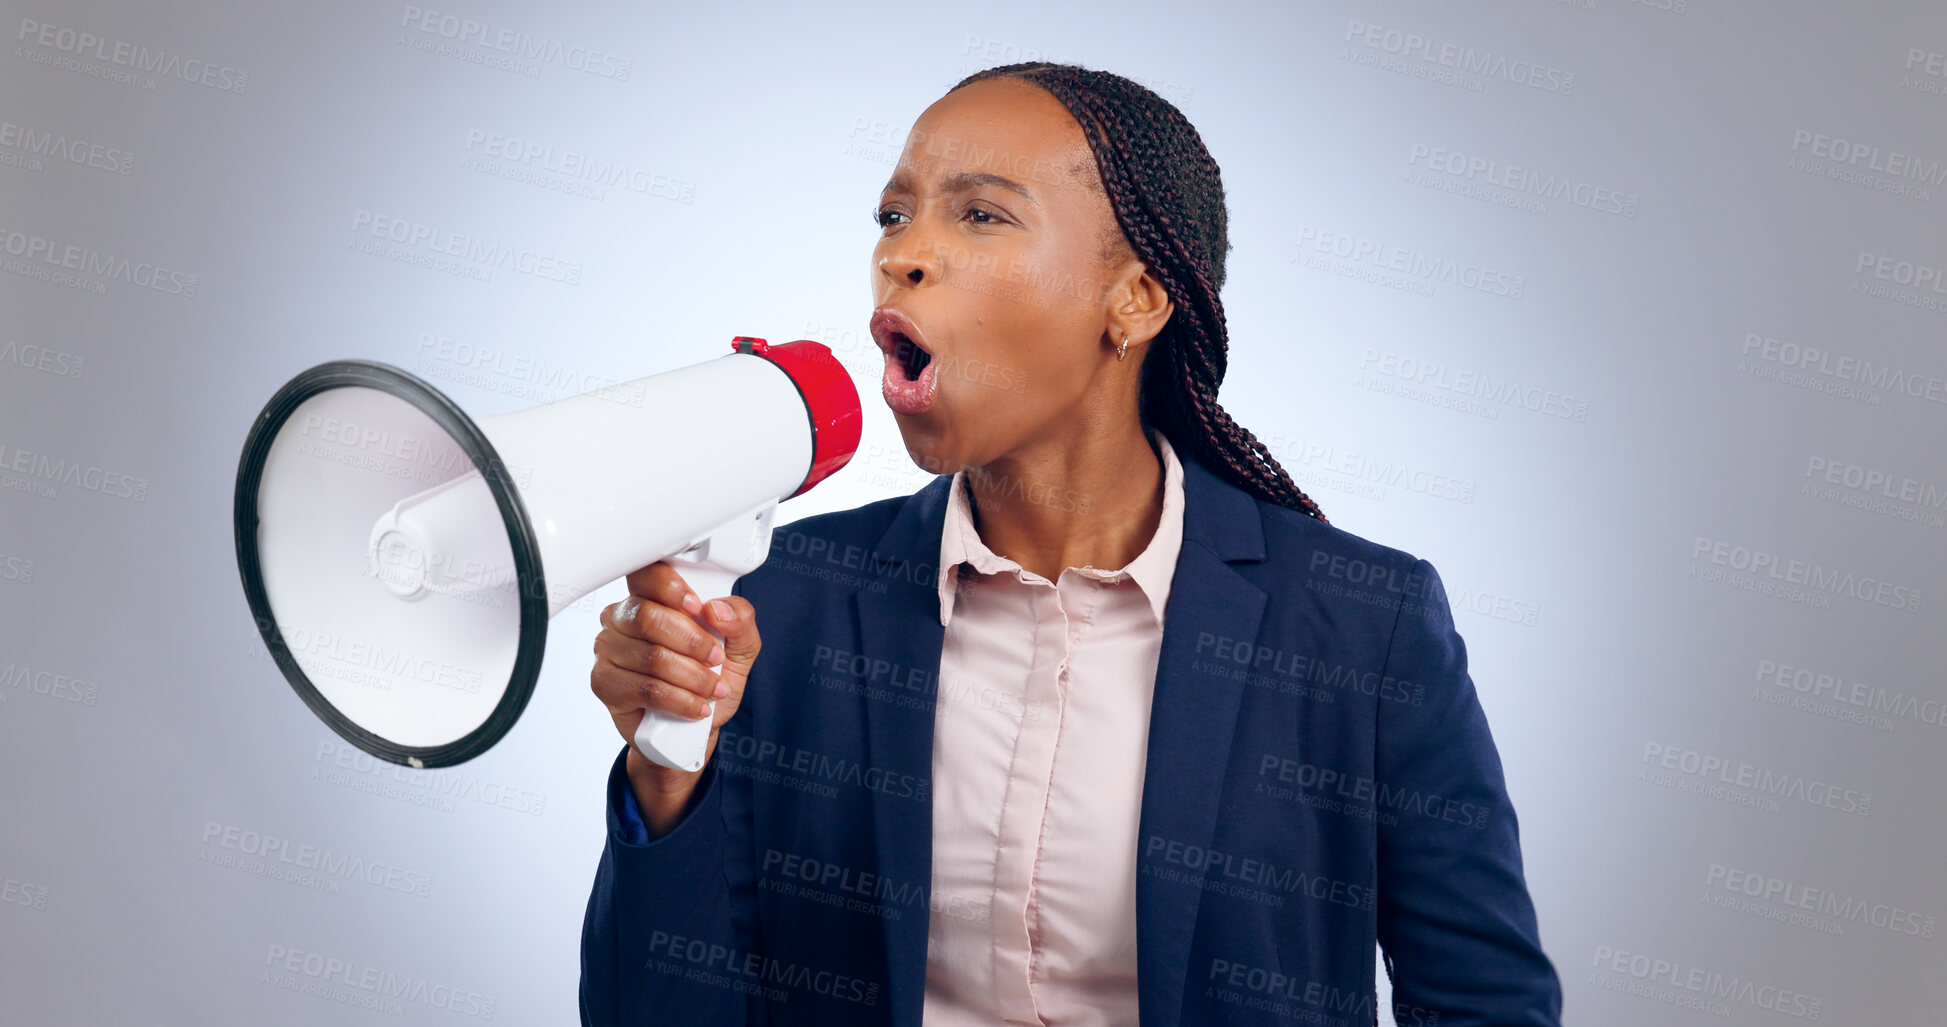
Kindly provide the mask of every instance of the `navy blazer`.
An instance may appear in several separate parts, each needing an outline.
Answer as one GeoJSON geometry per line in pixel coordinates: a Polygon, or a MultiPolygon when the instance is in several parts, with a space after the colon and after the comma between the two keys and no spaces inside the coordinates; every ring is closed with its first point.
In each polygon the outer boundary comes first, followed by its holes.
{"type": "MultiPolygon", "coordinates": [[[[1502,769],[1438,575],[1428,562],[1248,495],[1183,451],[1183,541],[1166,607],[1143,781],[1101,781],[1103,789],[1141,788],[1136,897],[1141,1024],[1373,1024],[1376,944],[1383,948],[1400,1027],[1559,1024],[1560,981],[1541,947],[1502,769]]],[[[764,646],[689,809],[667,834],[645,840],[619,755],[609,774],[608,834],[584,920],[580,999],[583,1024],[920,1025],[930,913],[933,701],[944,635],[938,614],[936,566],[951,476],[940,476],[914,494],[809,517],[777,529],[767,563],[736,583],[756,609],[764,646]]]]}

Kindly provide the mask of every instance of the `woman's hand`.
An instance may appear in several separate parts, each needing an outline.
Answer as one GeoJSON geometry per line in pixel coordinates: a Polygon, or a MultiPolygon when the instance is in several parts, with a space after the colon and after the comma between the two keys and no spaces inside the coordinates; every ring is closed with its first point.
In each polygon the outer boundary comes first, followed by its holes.
{"type": "Polygon", "coordinates": [[[653,763],[634,744],[634,736],[646,711],[654,709],[696,721],[708,714],[708,701],[717,700],[704,759],[704,769],[714,753],[720,728],[738,709],[748,675],[761,646],[753,605],[741,597],[729,596],[703,603],[668,562],[660,561],[628,574],[629,597],[601,611],[602,630],[593,641],[597,659],[591,674],[592,690],[608,709],[619,733],[630,745],[625,764],[634,794],[652,838],[667,832],[687,809],[702,771],[680,771],[653,763]],[[699,620],[725,635],[721,648],[699,620]]]}

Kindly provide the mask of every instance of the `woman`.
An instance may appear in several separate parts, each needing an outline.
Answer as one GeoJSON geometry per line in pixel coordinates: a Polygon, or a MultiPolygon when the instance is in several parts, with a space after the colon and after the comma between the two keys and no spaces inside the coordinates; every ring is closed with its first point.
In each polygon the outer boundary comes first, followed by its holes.
{"type": "Polygon", "coordinates": [[[1035,61],[970,75],[919,117],[876,209],[872,333],[887,355],[882,391],[914,461],[941,476],[915,494],[803,519],[778,531],[770,561],[708,607],[663,563],[629,576],[631,597],[604,611],[592,684],[627,741],[647,708],[701,718],[717,697],[709,762],[696,774],[660,768],[627,746],[610,775],[609,835],[584,924],[582,1007],[584,1023],[1029,1024],[1374,1023],[1374,944],[1384,948],[1399,1024],[1557,1024],[1560,983],[1541,950],[1500,765],[1436,574],[1429,563],[1333,527],[1262,446],[1215,402],[1225,368],[1226,215],[1218,168],[1183,115],[1152,92],[1113,74],[1035,61]]]}

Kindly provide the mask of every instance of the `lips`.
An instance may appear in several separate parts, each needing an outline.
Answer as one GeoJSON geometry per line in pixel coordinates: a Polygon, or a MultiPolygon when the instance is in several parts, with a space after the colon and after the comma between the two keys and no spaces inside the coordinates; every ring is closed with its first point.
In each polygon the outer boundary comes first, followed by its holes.
{"type": "Polygon", "coordinates": [[[886,358],[882,394],[895,413],[919,414],[931,408],[938,385],[937,368],[922,332],[905,312],[894,307],[881,307],[873,311],[868,330],[886,358]]]}
{"type": "Polygon", "coordinates": [[[870,321],[869,329],[876,343],[887,356],[896,360],[905,370],[907,380],[916,380],[923,369],[932,360],[932,354],[926,347],[923,334],[904,311],[892,307],[880,307],[875,310],[870,321]]]}

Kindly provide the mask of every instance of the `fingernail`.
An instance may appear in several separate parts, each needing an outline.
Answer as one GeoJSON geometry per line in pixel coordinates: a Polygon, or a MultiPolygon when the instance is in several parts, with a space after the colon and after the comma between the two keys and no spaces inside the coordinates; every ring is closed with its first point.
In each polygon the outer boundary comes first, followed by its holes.
{"type": "Polygon", "coordinates": [[[721,645],[715,645],[707,657],[707,662],[712,666],[722,663],[725,657],[725,653],[721,645]]]}
{"type": "Polygon", "coordinates": [[[693,616],[702,612],[702,605],[700,599],[693,594],[686,594],[683,599],[682,604],[684,609],[693,616]]]}
{"type": "Polygon", "coordinates": [[[732,619],[733,613],[730,607],[725,603],[721,601],[712,601],[711,605],[713,614],[715,618],[721,621],[726,621],[732,619]]]}
{"type": "Polygon", "coordinates": [[[720,681],[716,685],[713,694],[714,698],[719,699],[726,697],[729,691],[727,683],[720,681]]]}
{"type": "Polygon", "coordinates": [[[617,607],[615,617],[618,622],[628,622],[632,620],[639,602],[631,595],[624,598],[617,607]]]}

